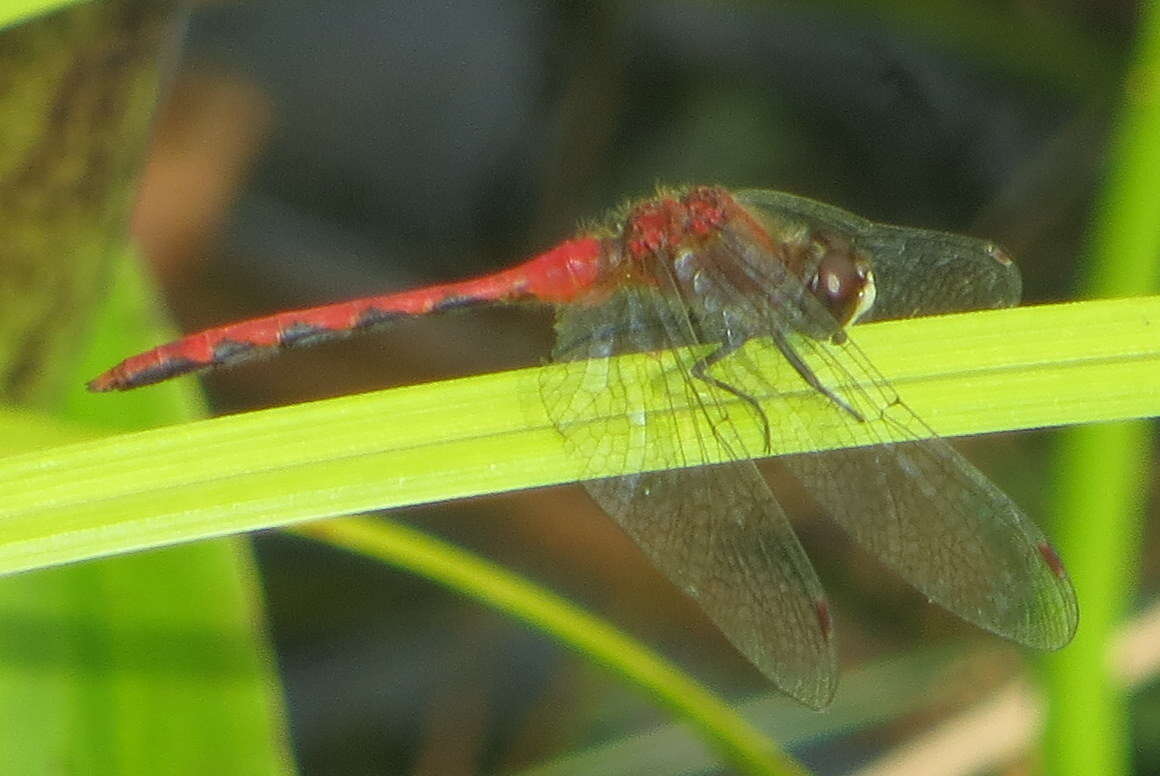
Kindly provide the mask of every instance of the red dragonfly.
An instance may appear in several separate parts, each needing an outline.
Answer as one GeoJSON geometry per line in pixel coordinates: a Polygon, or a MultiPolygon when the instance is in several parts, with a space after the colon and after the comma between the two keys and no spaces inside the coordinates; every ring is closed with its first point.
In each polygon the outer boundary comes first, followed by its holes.
{"type": "Polygon", "coordinates": [[[700,186],[657,194],[610,217],[606,228],[577,236],[513,268],[480,278],[275,315],[207,330],[127,359],[88,384],[93,391],[127,390],[205,368],[231,364],[264,350],[314,344],[418,316],[484,304],[529,302],[555,306],[557,340],[552,357],[566,366],[547,371],[541,388],[546,408],[575,454],[632,468],[646,448],[662,457],[666,470],[589,480],[585,488],[681,590],[696,600],[737,648],[781,690],[813,708],[828,705],[836,687],[836,663],[829,605],[821,585],[783,510],[753,464],[779,436],[809,439],[818,429],[796,419],[802,395],[780,395],[751,363],[751,348],[776,348],[780,361],[808,386],[805,399],[826,412],[830,429],[877,444],[779,458],[852,537],[930,599],[969,622],[1023,645],[1056,650],[1072,639],[1078,616],[1074,591],[1057,554],[1025,512],[910,412],[844,333],[846,325],[865,320],[1015,305],[1022,290],[1018,270],[999,248],[974,238],[876,224],[830,206],[778,192],[700,186]],[[648,352],[661,367],[664,392],[695,411],[692,426],[643,407],[633,360],[611,356],[648,352]],[[595,404],[623,420],[623,433],[597,435],[577,419],[595,404]],[[765,432],[764,450],[729,417],[730,405],[754,416],[765,432]],[[724,452],[727,463],[696,467],[686,457],[690,436],[694,445],[724,452]],[[757,396],[778,409],[768,418],[757,396]]]}

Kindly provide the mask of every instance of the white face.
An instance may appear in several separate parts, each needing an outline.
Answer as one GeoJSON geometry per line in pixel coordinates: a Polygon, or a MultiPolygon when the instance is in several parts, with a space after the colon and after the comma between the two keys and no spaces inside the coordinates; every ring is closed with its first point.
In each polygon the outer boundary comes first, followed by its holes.
{"type": "Polygon", "coordinates": [[[873,271],[867,268],[864,277],[864,284],[858,296],[854,311],[846,325],[851,325],[857,322],[860,318],[871,310],[876,299],[876,281],[873,271]]]}

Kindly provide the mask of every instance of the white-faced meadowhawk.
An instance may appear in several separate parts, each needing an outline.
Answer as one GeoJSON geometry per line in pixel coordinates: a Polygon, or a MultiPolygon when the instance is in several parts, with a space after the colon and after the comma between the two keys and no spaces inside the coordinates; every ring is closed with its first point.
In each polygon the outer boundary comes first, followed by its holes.
{"type": "Polygon", "coordinates": [[[979,627],[1034,649],[1058,649],[1073,637],[1078,617],[1075,595],[1061,561],[1043,534],[1015,503],[913,415],[844,332],[857,321],[1010,306],[1020,299],[1019,271],[1001,249],[976,238],[876,224],[831,206],[779,192],[700,186],[658,193],[610,215],[606,227],[581,234],[517,266],[484,277],[273,315],[204,331],[129,358],[88,384],[93,391],[124,390],[235,362],[266,350],[315,344],[418,316],[487,304],[536,303],[555,307],[557,338],[552,357],[564,367],[546,371],[540,390],[546,409],[576,455],[621,463],[625,475],[585,481],[589,492],[681,590],[696,600],[732,643],[782,691],[815,708],[829,704],[837,682],[830,604],[784,512],[753,462],[781,435],[810,438],[817,428],[796,419],[800,400],[779,393],[755,371],[749,348],[770,347],[803,386],[808,400],[825,408],[829,432],[860,440],[861,446],[778,458],[854,539],[931,600],[979,627]],[[673,402],[694,407],[692,426],[675,421],[676,414],[641,411],[628,360],[612,357],[632,353],[654,354],[673,402]],[[575,420],[594,405],[624,418],[624,434],[597,434],[575,420]],[[723,451],[725,463],[693,466],[673,437],[683,435],[695,446],[723,451]],[[725,405],[730,401],[760,421],[765,443],[754,444],[725,405]],[[644,448],[661,451],[662,471],[631,472],[644,448]]]}

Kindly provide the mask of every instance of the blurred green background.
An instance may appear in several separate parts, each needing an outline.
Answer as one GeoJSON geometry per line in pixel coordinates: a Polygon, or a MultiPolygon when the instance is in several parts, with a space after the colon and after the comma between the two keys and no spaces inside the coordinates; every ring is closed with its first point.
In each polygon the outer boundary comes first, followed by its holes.
{"type": "MultiPolygon", "coordinates": [[[[179,330],[189,331],[251,315],[467,276],[509,265],[659,183],[697,182],[780,189],[827,201],[879,221],[978,234],[1003,244],[1022,266],[1027,303],[1079,299],[1093,259],[1093,212],[1109,179],[1110,146],[1127,81],[1160,100],[1150,77],[1129,79],[1140,8],[1123,0],[1069,0],[849,4],[834,2],[388,2],[201,2],[180,30],[161,35],[162,93],[130,228],[179,330]]],[[[302,774],[513,772],[543,764],[552,773],[714,772],[648,700],[538,634],[415,578],[296,538],[273,533],[252,538],[294,755],[302,774]],[[567,771],[569,751],[593,757],[567,771]]],[[[816,773],[1028,773],[1065,767],[1033,741],[1044,720],[1031,699],[1034,657],[952,619],[865,557],[791,485],[778,488],[834,601],[844,677],[833,710],[820,717],[766,694],[768,685],[574,486],[409,510],[397,517],[533,577],[620,624],[729,697],[760,699],[750,715],[816,773]],[[887,759],[907,746],[927,752],[939,770],[908,769],[887,759]]],[[[542,312],[505,310],[419,322],[392,331],[210,376],[205,381],[214,412],[229,412],[538,363],[550,345],[550,322],[542,312]]],[[[1120,729],[1110,716],[1093,726],[1126,773],[1160,773],[1159,640],[1144,635],[1115,652],[1114,666],[1138,665],[1120,729]]],[[[1048,469],[1064,442],[1051,431],[962,441],[960,447],[1052,533],[1058,491],[1048,469]]],[[[1109,628],[1122,610],[1146,633],[1159,556],[1153,534],[1130,529],[1118,559],[1133,592],[1110,603],[1109,628]]],[[[1155,511],[1156,464],[1147,463],[1135,501],[1155,511]]],[[[1091,713],[1118,713],[1116,681],[1099,676],[1111,698],[1091,713]]]]}

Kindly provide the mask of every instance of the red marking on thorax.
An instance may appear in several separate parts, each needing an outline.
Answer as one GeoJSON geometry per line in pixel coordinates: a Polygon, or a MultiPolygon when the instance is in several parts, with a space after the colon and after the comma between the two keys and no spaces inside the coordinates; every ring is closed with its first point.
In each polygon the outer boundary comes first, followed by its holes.
{"type": "Polygon", "coordinates": [[[723,189],[706,187],[700,187],[690,192],[683,200],[689,215],[689,230],[699,236],[706,236],[723,226],[729,217],[728,212],[737,208],[732,196],[723,189]]]}
{"type": "Polygon", "coordinates": [[[680,206],[672,200],[664,200],[657,202],[648,202],[635,209],[631,215],[627,224],[627,244],[630,254],[637,259],[659,252],[668,246],[673,228],[672,210],[680,206]]]}
{"type": "Polygon", "coordinates": [[[726,190],[714,187],[696,187],[684,194],[679,200],[668,198],[646,202],[638,206],[629,215],[625,229],[626,246],[632,259],[641,260],[651,255],[666,253],[690,240],[708,238],[726,223],[732,212],[739,209],[726,190]]]}

